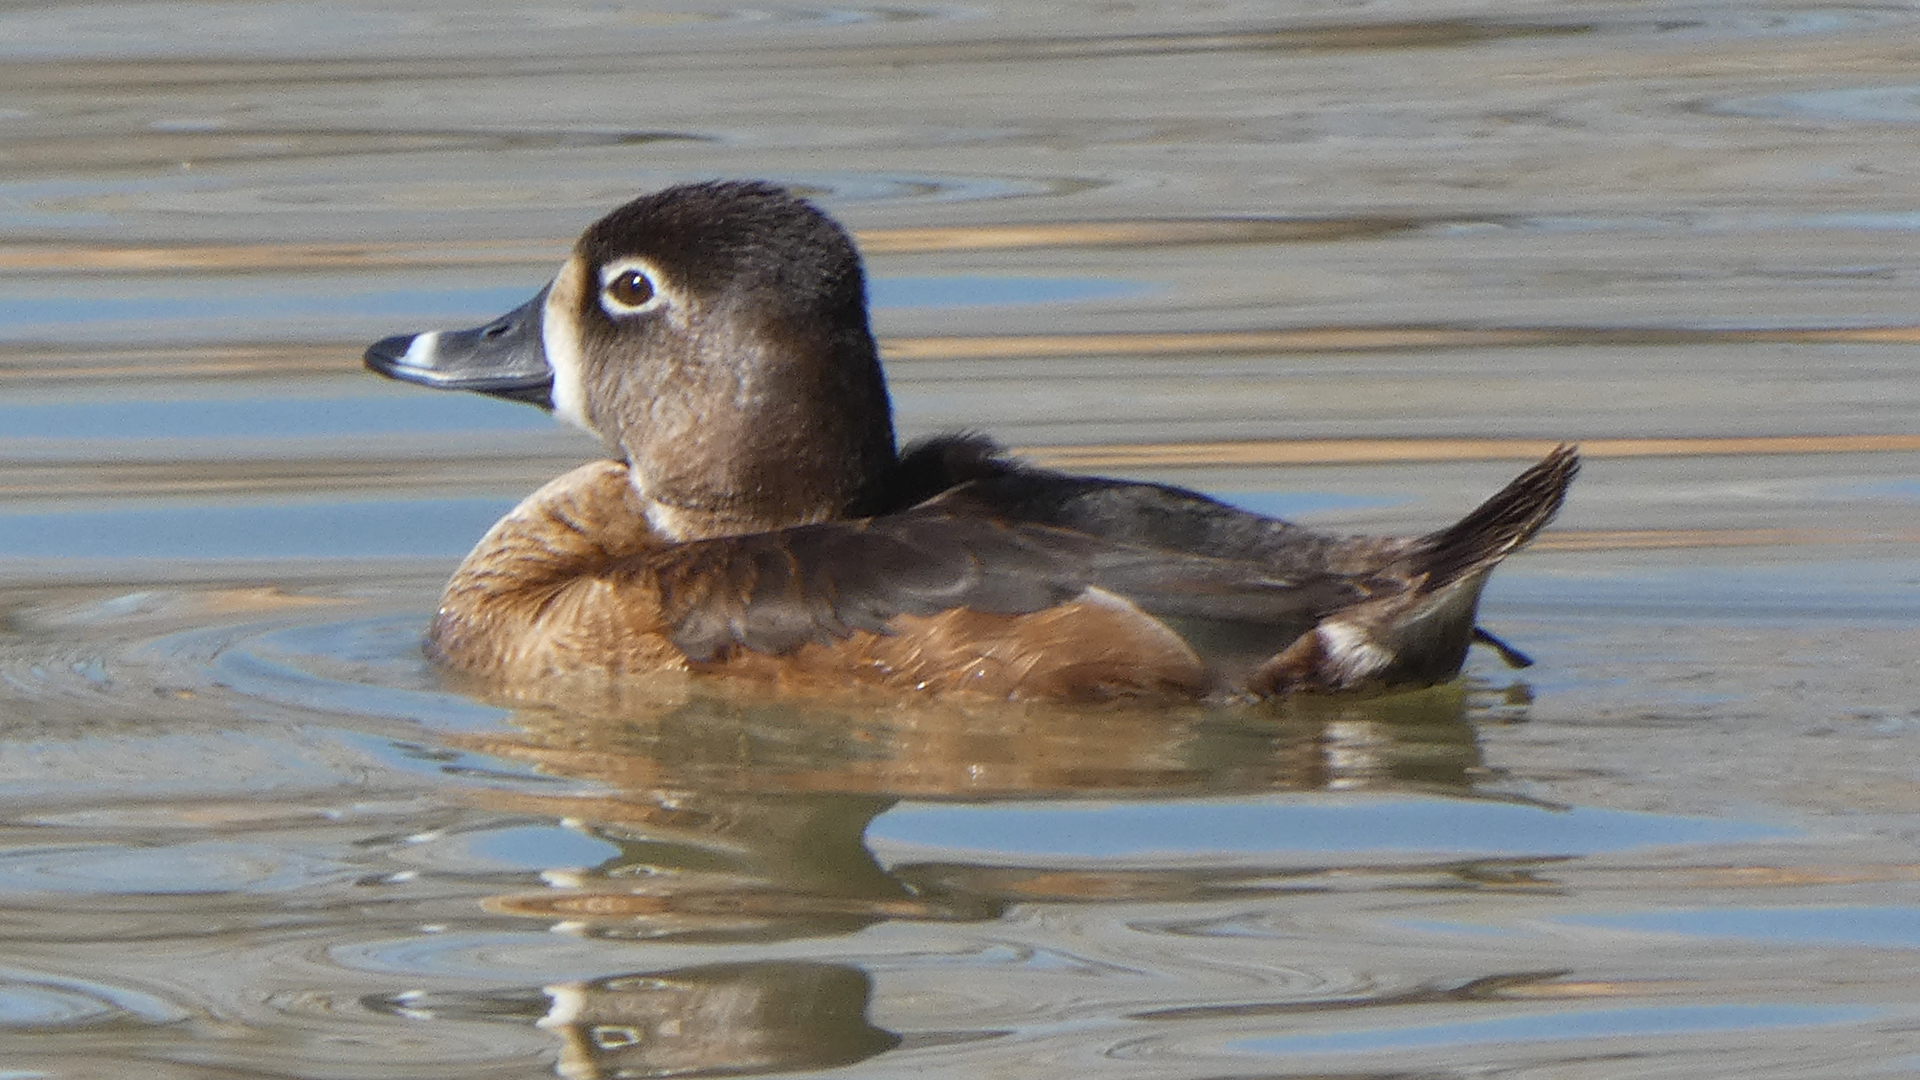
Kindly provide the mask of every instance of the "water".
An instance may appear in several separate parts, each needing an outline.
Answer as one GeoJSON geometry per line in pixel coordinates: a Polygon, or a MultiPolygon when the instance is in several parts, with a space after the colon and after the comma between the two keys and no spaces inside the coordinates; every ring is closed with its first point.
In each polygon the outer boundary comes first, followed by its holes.
{"type": "Polygon", "coordinates": [[[1914,279],[1920,275],[1920,146],[1907,5],[1798,3],[1125,5],[296,5],[235,3],[13,4],[0,17],[0,1073],[0,1077],[590,1077],[828,1072],[853,1076],[1870,1077],[1920,1073],[1920,678],[1914,279]],[[1422,693],[1221,712],[809,706],[670,681],[598,710],[510,709],[440,679],[416,648],[441,581],[482,528],[515,499],[598,449],[521,406],[385,384],[358,369],[364,343],[400,331],[478,323],[532,294],[582,225],[642,189],[711,176],[770,177],[805,189],[861,234],[904,433],[985,429],[1049,462],[1185,483],[1334,529],[1416,532],[1452,519],[1554,439],[1583,440],[1591,460],[1558,527],[1494,578],[1485,621],[1541,661],[1519,674],[1477,655],[1463,683],[1422,693]]]}

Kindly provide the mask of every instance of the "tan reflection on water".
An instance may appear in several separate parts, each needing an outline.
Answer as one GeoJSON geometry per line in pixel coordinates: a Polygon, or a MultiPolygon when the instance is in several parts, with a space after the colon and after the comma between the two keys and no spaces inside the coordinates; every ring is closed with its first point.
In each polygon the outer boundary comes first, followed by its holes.
{"type": "MultiPolygon", "coordinates": [[[[519,736],[451,736],[456,745],[608,789],[603,794],[554,796],[480,791],[473,799],[487,809],[557,818],[617,848],[621,854],[588,870],[549,871],[546,891],[491,896],[486,908],[606,939],[753,942],[847,934],[883,921],[991,922],[1014,900],[1124,901],[1198,899],[1274,872],[1152,871],[943,866],[882,868],[865,844],[864,828],[897,800],[1153,796],[1386,788],[1465,793],[1481,764],[1466,716],[1470,692],[1459,686],[1371,701],[1304,701],[1236,717],[1194,709],[1176,712],[859,701],[813,706],[668,679],[616,698],[595,691],[588,711],[530,708],[515,715],[519,736]]],[[[881,1053],[901,1040],[865,1019],[872,984],[865,974],[842,965],[772,961],[642,973],[548,986],[552,1007],[540,1025],[561,1038],[561,1072],[568,1077],[707,1075],[829,1067],[881,1053]]]]}
{"type": "MultiPolygon", "coordinates": [[[[592,796],[478,795],[485,806],[566,819],[631,853],[583,875],[566,874],[560,890],[494,899],[497,910],[563,921],[617,936],[714,935],[781,936],[847,929],[879,919],[980,919],[997,913],[997,899],[908,886],[875,864],[861,837],[867,822],[900,798],[954,800],[1203,795],[1417,787],[1438,792],[1467,793],[1479,767],[1475,736],[1466,719],[1469,698],[1488,695],[1460,685],[1372,700],[1310,700],[1246,710],[1014,707],[911,701],[804,704],[687,682],[676,694],[655,681],[615,698],[596,688],[589,712],[539,708],[517,712],[518,736],[452,736],[457,745],[612,789],[592,796]],[[665,867],[648,863],[668,843],[709,852],[706,865],[665,867]]],[[[1139,887],[1164,894],[1167,883],[1148,874],[1139,887]]]]}

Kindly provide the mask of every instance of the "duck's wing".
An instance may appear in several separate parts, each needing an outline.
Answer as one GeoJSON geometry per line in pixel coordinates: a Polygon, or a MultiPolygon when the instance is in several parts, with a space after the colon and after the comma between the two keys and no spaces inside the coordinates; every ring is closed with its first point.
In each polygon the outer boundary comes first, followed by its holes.
{"type": "MultiPolygon", "coordinates": [[[[1193,554],[1249,560],[1278,573],[1300,576],[1331,574],[1370,579],[1377,593],[1381,579],[1399,579],[1414,601],[1482,573],[1529,540],[1556,514],[1580,465],[1576,448],[1563,444],[1453,526],[1421,537],[1404,538],[1331,535],[1246,511],[1190,490],[1166,485],[1061,474],[999,460],[1000,469],[941,498],[963,495],[980,503],[984,512],[1015,520],[1057,525],[1122,543],[1141,544],[1193,554]]],[[[1511,667],[1528,667],[1532,660],[1488,631],[1472,625],[1471,639],[1491,646],[1511,667]]],[[[1285,644],[1284,635],[1247,633],[1244,626],[1233,631],[1244,648],[1265,639],[1285,644]]]]}
{"type": "Polygon", "coordinates": [[[1165,484],[1075,475],[1027,466],[1005,459],[996,459],[997,473],[967,480],[938,495],[934,504],[971,507],[981,516],[1071,530],[1117,544],[1260,566],[1270,573],[1303,578],[1323,574],[1366,575],[1410,551],[1415,540],[1330,534],[1237,507],[1192,490],[1165,484]]]}
{"type": "Polygon", "coordinates": [[[830,643],[862,630],[885,634],[894,618],[964,609],[986,614],[1026,615],[1069,603],[1095,590],[1120,598],[1154,618],[1223,620],[1303,631],[1325,614],[1366,597],[1368,582],[1327,573],[1287,575],[1247,561],[1191,555],[1111,540],[1064,528],[980,516],[962,500],[951,499],[881,518],[803,526],[762,534],[682,544],[640,557],[645,573],[658,584],[668,636],[692,661],[711,660],[733,646],[779,655],[813,641],[830,643]]]}
{"type": "Polygon", "coordinates": [[[1401,539],[1337,538],[1247,513],[1183,489],[1044,474],[1014,474],[966,483],[903,513],[683,544],[638,557],[657,588],[667,636],[690,660],[708,661],[735,647],[778,656],[813,641],[829,644],[860,631],[887,634],[896,618],[964,610],[993,615],[1026,615],[1070,604],[1096,592],[1118,600],[1180,635],[1230,680],[1337,615],[1380,641],[1382,657],[1445,652],[1440,662],[1414,664],[1422,678],[1458,662],[1473,631],[1473,607],[1486,571],[1553,517],[1578,466],[1577,454],[1567,447],[1550,455],[1457,524],[1424,537],[1401,539]],[[1458,625],[1434,631],[1420,614],[1459,595],[1458,625]]]}
{"type": "Polygon", "coordinates": [[[1243,509],[1190,489],[1151,482],[1078,475],[1032,466],[1013,457],[993,440],[977,433],[940,435],[911,444],[868,513],[893,514],[927,503],[968,507],[984,517],[1064,528],[1119,543],[1184,554],[1256,563],[1281,574],[1366,573],[1411,550],[1414,540],[1329,534],[1243,509]]]}

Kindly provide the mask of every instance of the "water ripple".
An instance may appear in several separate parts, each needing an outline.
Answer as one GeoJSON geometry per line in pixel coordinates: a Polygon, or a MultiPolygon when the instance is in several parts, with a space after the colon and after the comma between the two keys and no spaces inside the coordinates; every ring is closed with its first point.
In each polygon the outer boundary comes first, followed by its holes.
{"type": "Polygon", "coordinates": [[[602,50],[610,38],[623,44],[718,31],[732,36],[757,30],[776,32],[965,17],[969,9],[953,6],[908,4],[653,11],[586,3],[555,4],[523,9],[463,6],[415,7],[356,4],[339,10],[299,12],[277,5],[235,6],[175,0],[159,4],[90,4],[91,19],[82,21],[27,9],[0,20],[1,53],[18,60],[176,58],[185,42],[201,57],[308,60],[317,55],[408,55],[424,39],[442,43],[441,56],[517,55],[530,37],[596,43],[602,50]]]}
{"type": "Polygon", "coordinates": [[[175,1023],[187,1017],[188,1012],[155,996],[125,988],[14,968],[0,968],[0,1028],[94,1027],[125,1021],[152,1024],[175,1023]]]}
{"type": "Polygon", "coordinates": [[[0,852],[0,890],[22,895],[56,893],[97,896],[175,894],[287,892],[341,883],[353,877],[352,869],[317,852],[290,850],[274,844],[207,840],[148,847],[108,845],[16,849],[0,852]]]}
{"type": "Polygon", "coordinates": [[[1576,19],[1484,17],[1316,22],[1262,17],[1185,30],[1176,22],[1122,33],[1052,33],[1025,25],[1010,13],[957,5],[911,4],[647,11],[575,3],[505,12],[489,7],[484,19],[460,8],[354,7],[352,16],[294,18],[278,7],[259,12],[178,0],[138,6],[97,4],[98,24],[79,24],[26,9],[0,22],[6,55],[19,60],[137,59],[176,56],[184,46],[205,59],[247,62],[271,58],[308,66],[340,63],[313,57],[408,57],[427,62],[405,73],[412,80],[435,75],[440,62],[506,55],[518,61],[554,55],[562,45],[568,60],[724,46],[799,53],[800,63],[830,63],[845,45],[832,33],[888,24],[908,30],[922,22],[957,24],[937,43],[898,33],[859,44],[884,60],[917,62],[1183,55],[1199,53],[1382,51],[1476,46],[1490,42],[1579,36],[1744,38],[1841,34],[1911,24],[1912,14],[1900,8],[1858,4],[1833,4],[1790,10],[1674,6],[1652,17],[1634,15],[1576,19]],[[435,42],[432,56],[418,56],[421,39],[435,42]],[[546,45],[546,53],[526,47],[529,40],[546,45]]]}
{"type": "Polygon", "coordinates": [[[1703,111],[1716,114],[1823,123],[1897,124],[1902,125],[1920,123],[1920,85],[1848,87],[1795,93],[1719,99],[1702,106],[1703,111]]]}
{"type": "Polygon", "coordinates": [[[1889,1012],[1877,1006],[1847,1006],[1715,1004],[1562,1011],[1548,1014],[1467,1020],[1454,1023],[1378,1027],[1360,1031],[1253,1036],[1228,1042],[1224,1048],[1231,1052],[1287,1057],[1310,1054],[1342,1054],[1381,1051],[1429,1050],[1446,1047],[1616,1039],[1642,1040],[1726,1032],[1784,1031],[1813,1026],[1862,1025],[1889,1012]]]}
{"type": "MultiPolygon", "coordinates": [[[[538,983],[563,978],[593,978],[621,972],[622,952],[599,941],[592,943],[539,930],[520,932],[448,931],[432,926],[423,932],[361,941],[338,940],[325,949],[329,961],[353,970],[422,979],[482,979],[497,983],[538,983]]],[[[624,962],[631,963],[632,954],[625,954],[624,962]]]]}

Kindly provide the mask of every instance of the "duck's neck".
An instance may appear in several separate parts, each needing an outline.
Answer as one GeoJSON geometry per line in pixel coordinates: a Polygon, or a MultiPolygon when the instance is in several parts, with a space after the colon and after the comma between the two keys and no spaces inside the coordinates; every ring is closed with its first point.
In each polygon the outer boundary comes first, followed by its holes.
{"type": "Polygon", "coordinates": [[[791,526],[865,515],[877,508],[897,462],[888,395],[871,338],[863,333],[836,343],[834,363],[755,365],[752,379],[739,378],[740,367],[704,375],[670,399],[699,404],[677,411],[657,397],[650,416],[620,439],[652,527],[664,537],[681,541],[763,532],[791,526]]]}

